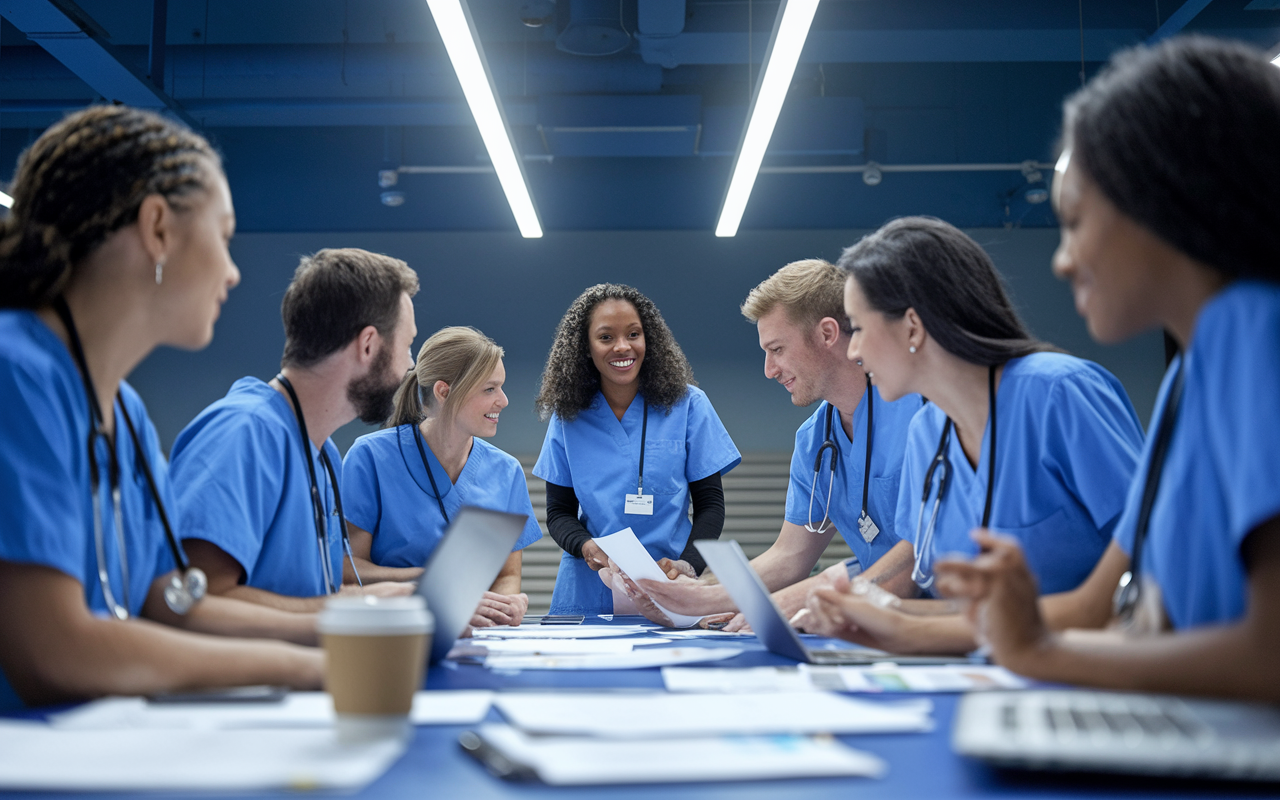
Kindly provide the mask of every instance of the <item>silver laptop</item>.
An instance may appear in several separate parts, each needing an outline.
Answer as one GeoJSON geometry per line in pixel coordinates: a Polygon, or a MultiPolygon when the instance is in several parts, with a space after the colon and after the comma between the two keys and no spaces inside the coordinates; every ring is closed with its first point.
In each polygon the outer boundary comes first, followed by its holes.
{"type": "Polygon", "coordinates": [[[959,703],[953,733],[953,748],[959,753],[1007,766],[1035,769],[1130,773],[1151,775],[1280,781],[1280,710],[1275,707],[1154,695],[1068,690],[1034,690],[1030,691],[970,693],[959,703]]]}
{"type": "Polygon", "coordinates": [[[873,649],[811,649],[806,647],[795,630],[772,600],[770,593],[750,564],[738,543],[732,540],[718,541],[696,541],[695,545],[718,580],[725,588],[757,636],[770,652],[805,663],[831,665],[856,665],[887,661],[902,664],[970,663],[969,658],[954,656],[900,656],[873,649]]]}
{"type": "Polygon", "coordinates": [[[470,621],[484,593],[493,583],[510,554],[528,519],[527,515],[501,512],[464,506],[453,519],[425,565],[416,593],[424,598],[435,620],[430,657],[431,664],[442,660],[470,621]]]}

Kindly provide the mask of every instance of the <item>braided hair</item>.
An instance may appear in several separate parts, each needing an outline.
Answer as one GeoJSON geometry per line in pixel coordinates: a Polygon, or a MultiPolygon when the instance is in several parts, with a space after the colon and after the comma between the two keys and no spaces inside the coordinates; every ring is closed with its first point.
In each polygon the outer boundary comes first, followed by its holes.
{"type": "Polygon", "coordinates": [[[539,394],[535,402],[540,417],[545,420],[553,413],[565,421],[573,420],[579,412],[589,407],[601,385],[601,377],[591,358],[588,327],[595,308],[604,301],[614,299],[626,301],[636,309],[644,335],[646,348],[638,379],[639,390],[650,404],[667,412],[688,393],[688,385],[696,385],[692,369],[661,314],[651,300],[636,289],[626,285],[603,283],[588,288],[571,305],[560,322],[543,374],[539,394]]]}
{"type": "Polygon", "coordinates": [[[77,265],[116,231],[134,222],[145,197],[160,194],[177,210],[185,209],[184,197],[208,187],[207,160],[220,165],[219,156],[202,136],[154,113],[123,106],[98,105],[75,112],[45,131],[19,158],[11,193],[13,201],[9,216],[0,225],[0,307],[37,308],[48,304],[66,288],[77,265]]]}

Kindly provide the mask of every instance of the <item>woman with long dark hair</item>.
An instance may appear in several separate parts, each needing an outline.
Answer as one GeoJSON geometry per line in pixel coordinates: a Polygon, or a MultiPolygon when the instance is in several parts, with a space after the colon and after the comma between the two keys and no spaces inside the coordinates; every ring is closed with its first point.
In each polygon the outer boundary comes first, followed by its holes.
{"type": "Polygon", "coordinates": [[[124,378],[159,344],[197,350],[209,344],[221,305],[240,277],[227,249],[236,222],[219,157],[202,137],[157,115],[122,106],[95,106],[71,115],[46,131],[20,158],[12,189],[13,206],[0,231],[0,467],[0,496],[6,515],[0,549],[0,709],[113,695],[265,683],[318,689],[324,672],[322,652],[283,643],[222,639],[186,631],[315,640],[315,618],[204,595],[205,577],[188,563],[178,535],[167,466],[145,406],[124,378]]]}
{"type": "Polygon", "coordinates": [[[451,519],[466,505],[527,515],[526,526],[502,569],[472,617],[471,626],[519,625],[528,606],[528,597],[521,592],[522,549],[541,538],[521,465],[515,458],[483,440],[496,434],[501,413],[509,403],[502,387],[506,378],[502,348],[475,328],[455,326],[436,331],[420,348],[415,367],[397,390],[395,409],[385,429],[357,438],[343,461],[343,482],[351,546],[358,573],[365,580],[415,580],[440,541],[451,519]]]}
{"type": "Polygon", "coordinates": [[[1065,105],[1063,147],[1055,178],[1054,199],[1063,231],[1053,270],[1072,284],[1077,309],[1098,341],[1118,341],[1148,329],[1164,329],[1182,350],[1170,365],[1157,400],[1149,437],[1113,541],[1079,603],[1097,609],[1089,627],[1122,622],[1130,635],[1063,637],[1033,602],[1037,587],[1018,542],[983,531],[975,536],[983,552],[976,560],[938,565],[940,590],[971,602],[970,613],[1000,664],[1042,680],[1151,691],[1222,695],[1280,702],[1275,666],[1280,657],[1280,483],[1276,468],[1280,430],[1280,228],[1273,219],[1280,200],[1280,73],[1261,51],[1242,44],[1190,37],[1121,53],[1065,105]]]}
{"type": "MultiPolygon", "coordinates": [[[[1142,441],[1142,431],[1127,395],[1116,378],[1096,364],[1060,352],[1032,336],[1018,316],[988,255],[969,236],[939,219],[918,217],[895,220],[846,250],[839,263],[847,272],[845,304],[852,330],[848,358],[859,361],[887,400],[914,391],[931,401],[914,418],[908,431],[896,523],[904,539],[863,577],[907,596],[920,592],[932,597],[935,563],[941,555],[977,552],[968,532],[982,525],[1001,531],[1021,544],[1044,593],[1071,591],[1087,578],[1105,549],[1121,514],[1142,441]]],[[[856,638],[899,651],[966,650],[974,648],[972,633],[959,617],[929,619],[920,626],[904,619],[881,632],[894,610],[877,608],[875,620],[858,617],[866,609],[852,593],[815,592],[813,627],[835,633],[857,628],[856,638]]]]}
{"type": "Polygon", "coordinates": [[[553,614],[613,614],[615,593],[595,574],[610,562],[594,539],[630,527],[654,559],[683,559],[700,572],[704,565],[692,542],[701,538],[719,538],[725,516],[721,476],[740,463],[741,457],[705,394],[693,384],[692,369],[652,300],[630,286],[601,283],[582,292],[561,319],[543,376],[536,407],[551,421],[533,474],[547,481],[547,524],[550,534],[564,550],[550,607],[553,614]]]}

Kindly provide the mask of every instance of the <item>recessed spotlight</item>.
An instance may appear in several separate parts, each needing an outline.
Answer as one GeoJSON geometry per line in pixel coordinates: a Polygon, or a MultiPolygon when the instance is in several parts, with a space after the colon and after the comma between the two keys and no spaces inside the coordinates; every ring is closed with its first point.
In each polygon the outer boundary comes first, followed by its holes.
{"type": "Polygon", "coordinates": [[[882,182],[883,174],[878,164],[874,162],[868,162],[862,174],[862,179],[865,184],[869,186],[877,186],[882,182]]]}
{"type": "Polygon", "coordinates": [[[387,191],[380,194],[381,203],[389,207],[398,207],[404,204],[406,198],[404,193],[400,191],[387,191]]]}

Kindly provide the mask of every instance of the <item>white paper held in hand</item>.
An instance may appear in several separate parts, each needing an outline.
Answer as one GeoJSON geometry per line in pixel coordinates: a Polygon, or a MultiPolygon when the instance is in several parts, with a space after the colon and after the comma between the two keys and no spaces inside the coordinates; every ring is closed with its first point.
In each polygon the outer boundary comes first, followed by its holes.
{"type": "MultiPolygon", "coordinates": [[[[598,538],[594,540],[628,577],[635,581],[644,579],[662,582],[672,582],[661,569],[640,542],[631,528],[627,527],[613,534],[598,538]]],[[[655,603],[660,610],[668,616],[675,627],[687,628],[696,624],[702,617],[677,614],[655,603]]]]}

